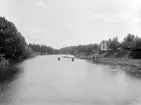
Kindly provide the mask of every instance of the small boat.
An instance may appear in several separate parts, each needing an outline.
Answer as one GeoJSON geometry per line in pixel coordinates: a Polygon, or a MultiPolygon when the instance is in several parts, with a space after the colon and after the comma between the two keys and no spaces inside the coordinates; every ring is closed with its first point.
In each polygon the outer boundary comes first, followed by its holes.
{"type": "Polygon", "coordinates": [[[72,61],[74,61],[74,58],[72,58],[72,61]]]}
{"type": "Polygon", "coordinates": [[[59,62],[60,61],[60,57],[58,57],[59,62]]]}
{"type": "Polygon", "coordinates": [[[68,56],[63,56],[63,58],[71,58],[68,56]]]}
{"type": "Polygon", "coordinates": [[[70,55],[64,55],[63,58],[72,58],[74,56],[70,55]]]}

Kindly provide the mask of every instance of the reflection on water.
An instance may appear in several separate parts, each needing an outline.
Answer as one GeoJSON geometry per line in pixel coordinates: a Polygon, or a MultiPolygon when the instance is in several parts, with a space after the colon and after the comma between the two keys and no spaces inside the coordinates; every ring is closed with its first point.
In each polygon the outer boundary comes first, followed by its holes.
{"type": "Polygon", "coordinates": [[[58,62],[58,56],[42,56],[32,59],[28,60],[17,66],[23,71],[15,75],[12,81],[4,83],[0,85],[0,103],[4,103],[4,105],[8,105],[9,102],[12,105],[140,105],[141,97],[141,83],[140,79],[133,78],[119,68],[114,71],[107,66],[103,65],[93,64],[84,60],[75,59],[74,63],[69,58],[62,58],[58,62]]]}
{"type": "Polygon", "coordinates": [[[8,104],[11,100],[14,94],[12,93],[15,93],[17,91],[16,88],[12,87],[17,85],[14,84],[15,79],[19,77],[18,76],[20,72],[19,68],[15,67],[10,67],[8,68],[0,68],[1,71],[3,71],[0,75],[0,103],[5,105],[7,103],[8,104]]]}
{"type": "Polygon", "coordinates": [[[4,67],[6,68],[0,68],[0,82],[1,84],[5,82],[11,81],[16,77],[14,76],[18,76],[16,75],[20,72],[19,68],[15,67],[6,67],[8,68],[4,67]]]}

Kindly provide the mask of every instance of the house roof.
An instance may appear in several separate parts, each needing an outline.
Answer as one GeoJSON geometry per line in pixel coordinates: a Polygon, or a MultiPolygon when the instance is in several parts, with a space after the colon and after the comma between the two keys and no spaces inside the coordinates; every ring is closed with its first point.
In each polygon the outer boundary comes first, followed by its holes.
{"type": "Polygon", "coordinates": [[[109,43],[109,41],[107,40],[102,40],[100,44],[103,43],[109,43]]]}
{"type": "Polygon", "coordinates": [[[104,42],[110,42],[107,40],[102,40],[101,43],[104,42]]]}

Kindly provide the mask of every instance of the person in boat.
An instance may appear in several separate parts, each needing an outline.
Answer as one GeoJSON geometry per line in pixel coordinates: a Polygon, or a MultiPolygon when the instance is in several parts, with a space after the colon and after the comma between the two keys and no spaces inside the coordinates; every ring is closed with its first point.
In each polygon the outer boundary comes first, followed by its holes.
{"type": "Polygon", "coordinates": [[[58,60],[60,60],[60,57],[58,57],[58,60]]]}
{"type": "Polygon", "coordinates": [[[74,61],[74,58],[72,58],[72,61],[74,61]]]}

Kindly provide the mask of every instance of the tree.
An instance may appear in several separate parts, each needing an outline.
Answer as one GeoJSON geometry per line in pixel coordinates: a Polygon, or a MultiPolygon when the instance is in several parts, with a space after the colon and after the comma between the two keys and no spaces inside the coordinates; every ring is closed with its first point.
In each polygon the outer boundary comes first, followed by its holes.
{"type": "Polygon", "coordinates": [[[44,45],[34,44],[29,44],[29,48],[30,46],[32,48],[34,52],[39,52],[43,54],[56,54],[58,51],[57,50],[52,48],[52,47],[44,45]]]}
{"type": "Polygon", "coordinates": [[[128,34],[124,39],[124,41],[122,43],[122,48],[125,50],[130,50],[133,45],[135,38],[136,37],[132,34],[128,34]]]}
{"type": "Polygon", "coordinates": [[[138,51],[136,50],[141,51],[141,38],[137,36],[136,36],[132,42],[131,46],[131,50],[138,51]]]}
{"type": "Polygon", "coordinates": [[[58,51],[61,53],[68,54],[75,54],[73,55],[78,54],[84,52],[89,53],[93,53],[93,51],[99,51],[100,50],[100,46],[97,44],[86,44],[88,45],[83,45],[71,46],[62,48],[58,51]]]}
{"type": "Polygon", "coordinates": [[[113,38],[112,40],[110,40],[109,44],[109,48],[113,50],[113,51],[117,51],[119,47],[119,44],[118,37],[113,38]]]}
{"type": "Polygon", "coordinates": [[[18,59],[16,60],[23,58],[24,58],[28,55],[23,54],[28,50],[26,49],[27,45],[25,39],[17,29],[13,23],[7,20],[3,17],[0,17],[0,52],[4,54],[5,54],[5,58],[10,59],[18,59]]]}

